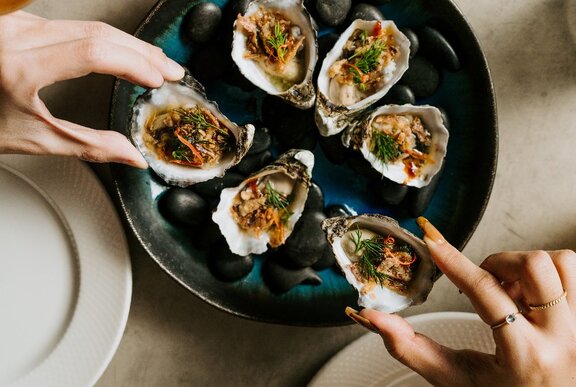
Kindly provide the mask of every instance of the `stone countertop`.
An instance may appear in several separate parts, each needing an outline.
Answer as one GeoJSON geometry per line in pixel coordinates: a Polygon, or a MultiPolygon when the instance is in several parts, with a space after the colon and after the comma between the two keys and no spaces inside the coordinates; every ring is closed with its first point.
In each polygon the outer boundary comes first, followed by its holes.
{"type": "MultiPolygon", "coordinates": [[[[528,0],[504,2],[497,0],[455,0],[480,40],[490,66],[497,97],[500,143],[497,176],[490,201],[480,225],[463,252],[478,264],[490,253],[505,250],[576,248],[576,206],[573,201],[576,190],[576,164],[574,160],[576,133],[576,44],[572,40],[566,18],[565,0],[528,0]]],[[[139,245],[133,236],[128,232],[133,266],[133,298],[125,334],[113,359],[96,386],[172,386],[205,385],[228,386],[290,386],[305,385],[327,360],[347,344],[366,331],[357,326],[310,328],[265,324],[238,318],[215,309],[192,295],[163,272],[139,245]]],[[[113,79],[106,76],[92,75],[84,78],[55,85],[42,93],[49,107],[56,116],[97,128],[106,128],[110,95],[113,79]]],[[[131,33],[156,0],[92,1],[65,1],[38,0],[26,8],[30,12],[50,18],[100,20],[131,33]]],[[[406,315],[438,311],[474,311],[469,302],[444,276],[437,282],[426,304],[409,309],[406,315]]],[[[93,167],[107,186],[111,187],[108,166],[101,165],[93,167]]]]}

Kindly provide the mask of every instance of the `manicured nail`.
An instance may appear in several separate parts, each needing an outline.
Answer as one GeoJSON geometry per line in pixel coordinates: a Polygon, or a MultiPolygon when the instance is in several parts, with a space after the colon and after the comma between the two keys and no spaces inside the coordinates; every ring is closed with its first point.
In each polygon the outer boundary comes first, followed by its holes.
{"type": "Polygon", "coordinates": [[[439,245],[444,243],[446,241],[442,235],[426,218],[422,217],[418,217],[416,221],[418,225],[422,230],[427,238],[430,239],[434,242],[439,245]]]}
{"type": "Polygon", "coordinates": [[[180,79],[184,76],[185,72],[184,68],[175,61],[168,57],[167,58],[167,66],[169,74],[171,80],[176,80],[180,79]]]}
{"type": "Polygon", "coordinates": [[[350,307],[346,307],[345,312],[347,316],[353,320],[353,321],[367,329],[375,333],[379,333],[379,331],[372,325],[370,321],[363,317],[354,309],[350,307]]]}

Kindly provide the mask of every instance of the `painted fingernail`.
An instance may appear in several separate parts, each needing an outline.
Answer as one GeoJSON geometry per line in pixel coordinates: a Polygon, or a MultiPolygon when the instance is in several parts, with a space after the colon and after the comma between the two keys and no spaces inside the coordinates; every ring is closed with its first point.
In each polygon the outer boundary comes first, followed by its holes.
{"type": "Polygon", "coordinates": [[[416,221],[418,225],[422,230],[427,238],[432,240],[437,244],[444,244],[445,240],[441,233],[424,217],[418,217],[416,221]]]}
{"type": "Polygon", "coordinates": [[[168,70],[170,77],[174,79],[175,80],[180,79],[184,76],[185,72],[183,67],[175,61],[168,57],[167,58],[167,64],[168,70]]]}
{"type": "Polygon", "coordinates": [[[345,312],[347,316],[353,320],[353,321],[367,329],[375,333],[379,333],[379,331],[372,325],[370,321],[363,317],[354,309],[350,307],[346,307],[345,312]]]}

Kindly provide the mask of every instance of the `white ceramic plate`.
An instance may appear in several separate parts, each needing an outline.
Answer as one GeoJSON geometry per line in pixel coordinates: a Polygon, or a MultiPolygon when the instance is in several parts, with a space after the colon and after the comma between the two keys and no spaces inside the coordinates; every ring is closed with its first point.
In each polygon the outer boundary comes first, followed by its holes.
{"type": "MultiPolygon", "coordinates": [[[[380,336],[369,332],[350,344],[332,358],[317,374],[310,383],[309,387],[341,387],[368,386],[410,387],[431,386],[424,379],[391,357],[385,349],[380,336]]],[[[458,312],[440,312],[413,316],[406,318],[416,331],[424,334],[444,345],[457,349],[467,348],[493,354],[495,347],[493,342],[491,329],[475,314],[458,312]]]]}
{"type": "Polygon", "coordinates": [[[95,384],[109,363],[120,341],[127,321],[132,287],[129,253],[122,227],[113,205],[99,181],[88,167],[79,161],[69,158],[2,155],[0,161],[0,316],[0,386],[89,386],[95,384]]]}

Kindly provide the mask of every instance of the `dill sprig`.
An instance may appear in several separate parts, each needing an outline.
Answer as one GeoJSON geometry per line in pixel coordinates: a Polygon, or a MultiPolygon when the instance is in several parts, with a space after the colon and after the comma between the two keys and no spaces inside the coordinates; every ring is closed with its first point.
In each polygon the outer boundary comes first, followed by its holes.
{"type": "Polygon", "coordinates": [[[225,136],[228,136],[228,132],[225,130],[209,122],[206,118],[203,112],[198,108],[192,110],[180,109],[179,108],[178,112],[181,116],[180,121],[185,124],[190,124],[194,125],[197,129],[201,129],[214,128],[219,133],[225,136]]]}
{"type": "Polygon", "coordinates": [[[377,39],[370,47],[362,52],[357,56],[356,65],[363,73],[367,74],[376,69],[379,63],[380,57],[386,47],[384,43],[377,39]]]}
{"type": "Polygon", "coordinates": [[[372,140],[371,147],[370,151],[380,160],[384,163],[388,163],[397,159],[401,154],[399,145],[393,137],[380,131],[374,130],[372,132],[372,140]]]}
{"type": "Polygon", "coordinates": [[[368,280],[373,280],[382,286],[388,277],[387,275],[377,270],[378,263],[382,260],[382,256],[385,245],[383,239],[376,237],[369,239],[362,239],[362,232],[358,227],[351,237],[355,247],[355,253],[361,252],[360,258],[357,262],[357,266],[362,277],[368,280]]]}
{"type": "Polygon", "coordinates": [[[285,196],[280,193],[275,189],[272,186],[268,180],[266,183],[266,192],[267,204],[274,208],[281,210],[286,210],[290,203],[289,199],[285,196]]]}
{"type": "Polygon", "coordinates": [[[282,27],[280,23],[281,22],[277,22],[274,27],[274,36],[265,40],[276,52],[278,59],[282,62],[284,62],[284,56],[286,52],[286,47],[285,47],[287,40],[287,34],[282,31],[282,27]]]}

